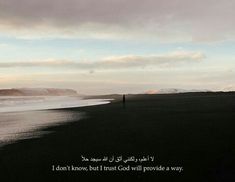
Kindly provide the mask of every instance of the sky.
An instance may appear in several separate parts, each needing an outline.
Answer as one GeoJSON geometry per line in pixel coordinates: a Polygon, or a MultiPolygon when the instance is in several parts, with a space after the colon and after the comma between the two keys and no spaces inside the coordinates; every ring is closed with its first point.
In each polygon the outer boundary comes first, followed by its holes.
{"type": "Polygon", "coordinates": [[[0,88],[45,87],[66,88],[72,88],[83,94],[135,93],[142,93],[169,88],[230,91],[235,89],[235,25],[234,21],[235,13],[235,0],[225,0],[221,1],[211,0],[98,0],[0,0],[0,88]]]}

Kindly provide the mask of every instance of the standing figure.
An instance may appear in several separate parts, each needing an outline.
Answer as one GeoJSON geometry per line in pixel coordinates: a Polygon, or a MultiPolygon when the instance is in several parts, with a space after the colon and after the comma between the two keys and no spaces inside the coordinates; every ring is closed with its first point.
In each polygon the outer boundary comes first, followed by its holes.
{"type": "Polygon", "coordinates": [[[123,106],[125,109],[125,105],[126,99],[125,98],[125,94],[123,94],[123,106]]]}

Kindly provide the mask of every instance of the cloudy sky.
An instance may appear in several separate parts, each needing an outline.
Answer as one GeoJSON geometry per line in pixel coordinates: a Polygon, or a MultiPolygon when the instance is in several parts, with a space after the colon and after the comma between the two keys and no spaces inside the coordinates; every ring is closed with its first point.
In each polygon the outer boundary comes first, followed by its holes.
{"type": "Polygon", "coordinates": [[[150,90],[156,90],[164,88],[199,89],[220,90],[235,90],[235,25],[234,21],[235,13],[235,0],[144,0],[31,0],[0,0],[0,88],[33,87],[44,87],[73,88],[84,94],[129,93],[140,93],[150,90]]]}

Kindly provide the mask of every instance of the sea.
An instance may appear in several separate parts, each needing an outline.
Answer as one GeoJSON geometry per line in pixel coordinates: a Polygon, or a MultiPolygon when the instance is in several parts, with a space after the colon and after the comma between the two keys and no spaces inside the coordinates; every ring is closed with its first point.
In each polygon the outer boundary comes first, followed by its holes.
{"type": "Polygon", "coordinates": [[[0,96],[0,147],[4,146],[4,145],[16,142],[23,139],[35,138],[40,137],[51,132],[43,130],[46,127],[59,125],[70,122],[78,121],[84,117],[84,113],[76,111],[70,110],[57,110],[55,109],[72,108],[77,107],[90,106],[110,103],[110,99],[84,99],[80,97],[76,96],[0,96]]]}

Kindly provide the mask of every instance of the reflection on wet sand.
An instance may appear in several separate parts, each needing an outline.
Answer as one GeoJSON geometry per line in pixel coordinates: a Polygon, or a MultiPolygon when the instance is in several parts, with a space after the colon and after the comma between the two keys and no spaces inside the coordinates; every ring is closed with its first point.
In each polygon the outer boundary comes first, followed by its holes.
{"type": "Polygon", "coordinates": [[[84,117],[84,113],[75,112],[71,111],[53,110],[45,110],[43,111],[33,111],[19,112],[1,113],[0,122],[0,146],[2,146],[6,144],[14,142],[17,140],[22,139],[39,137],[44,134],[48,133],[49,132],[43,131],[40,130],[44,128],[50,126],[58,125],[69,122],[76,121],[84,117]]]}

